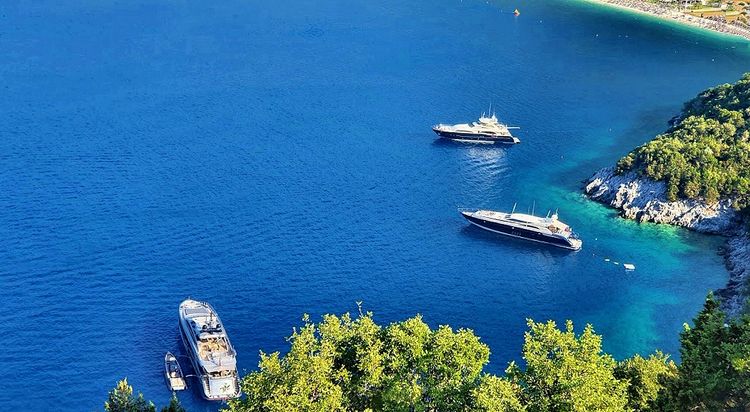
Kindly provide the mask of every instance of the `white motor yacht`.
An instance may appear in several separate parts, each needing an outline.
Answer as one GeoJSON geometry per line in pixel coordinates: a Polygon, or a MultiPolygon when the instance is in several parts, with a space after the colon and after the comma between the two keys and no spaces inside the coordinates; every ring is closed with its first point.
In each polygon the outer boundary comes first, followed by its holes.
{"type": "Polygon", "coordinates": [[[179,323],[182,340],[193,366],[195,373],[201,384],[202,394],[206,400],[225,400],[238,397],[240,393],[239,379],[236,364],[236,353],[217,314],[211,305],[205,302],[188,299],[179,304],[179,323]]]}
{"type": "Polygon", "coordinates": [[[567,225],[559,220],[557,213],[542,217],[527,214],[515,213],[515,209],[510,213],[487,210],[461,211],[462,215],[471,223],[483,229],[504,235],[548,244],[567,249],[578,250],[582,248],[582,241],[574,231],[567,225]]]}
{"type": "Polygon", "coordinates": [[[451,125],[438,124],[432,128],[434,132],[442,138],[448,139],[461,142],[484,143],[494,144],[496,142],[507,144],[515,144],[520,143],[520,140],[512,135],[509,129],[517,129],[517,127],[510,127],[498,121],[497,117],[493,114],[489,117],[483,114],[477,122],[451,125]]]}

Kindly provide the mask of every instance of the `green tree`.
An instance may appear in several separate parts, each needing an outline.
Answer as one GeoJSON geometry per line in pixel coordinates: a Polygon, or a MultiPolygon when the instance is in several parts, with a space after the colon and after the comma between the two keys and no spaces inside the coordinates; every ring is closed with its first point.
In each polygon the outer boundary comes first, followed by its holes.
{"type": "Polygon", "coordinates": [[[705,91],[692,100],[686,103],[681,114],[669,130],[629,153],[618,162],[616,171],[620,173],[633,170],[652,179],[665,182],[668,201],[680,198],[702,198],[710,202],[725,198],[732,199],[737,209],[750,205],[750,91],[750,74],[746,74],[738,83],[722,85],[705,91]]]}
{"type": "Polygon", "coordinates": [[[242,380],[242,389],[246,396],[245,400],[233,400],[229,402],[229,411],[267,411],[271,412],[294,411],[341,411],[346,410],[343,390],[340,384],[347,380],[346,371],[336,365],[335,360],[337,349],[330,339],[321,339],[320,332],[305,314],[304,325],[299,331],[295,330],[289,339],[291,346],[289,353],[282,357],[276,352],[269,355],[262,353],[258,371],[250,373],[242,380]]]}
{"type": "Polygon", "coordinates": [[[360,316],[355,320],[347,313],[340,317],[325,315],[319,327],[322,340],[331,341],[336,349],[335,359],[336,367],[343,370],[346,378],[343,382],[344,395],[348,402],[348,407],[353,410],[364,410],[370,408],[376,401],[375,397],[384,380],[383,352],[383,344],[380,336],[382,328],[373,321],[371,314],[363,315],[360,307],[360,316]]]}
{"type": "Polygon", "coordinates": [[[429,326],[422,321],[421,317],[417,316],[399,323],[391,324],[384,332],[383,336],[385,356],[388,360],[388,370],[379,404],[385,410],[425,410],[421,402],[424,392],[421,382],[421,372],[432,332],[429,326]]]}
{"type": "Polygon", "coordinates": [[[519,396],[521,389],[518,385],[514,384],[507,379],[487,374],[482,377],[477,387],[471,391],[472,403],[471,410],[477,412],[526,412],[526,407],[522,404],[519,396]]]}
{"type": "MultiPolygon", "coordinates": [[[[433,329],[418,316],[383,327],[375,323],[370,312],[357,317],[325,315],[319,324],[312,323],[307,316],[303,317],[304,325],[287,339],[292,346],[286,355],[261,353],[259,369],[242,378],[242,387],[246,397],[229,401],[227,412],[313,411],[506,412],[570,412],[671,411],[678,412],[749,411],[750,407],[750,316],[728,321],[714,296],[709,295],[704,308],[695,319],[693,328],[686,326],[681,336],[682,365],[677,366],[663,353],[657,352],[647,358],[637,355],[618,363],[601,350],[601,339],[588,324],[578,336],[570,320],[561,331],[553,321],[539,324],[529,319],[523,347],[524,370],[512,361],[506,370],[506,378],[482,373],[489,359],[489,348],[470,330],[443,326],[433,329]]],[[[155,412],[156,408],[140,394],[134,398],[132,388],[124,378],[109,394],[104,410],[111,412],[155,412]]],[[[186,412],[174,395],[162,412],[186,412]]]]}
{"type": "Polygon", "coordinates": [[[162,408],[160,412],[186,412],[186,411],[177,398],[175,393],[173,393],[172,397],[171,397],[169,405],[162,408]]]}
{"type": "Polygon", "coordinates": [[[104,405],[105,412],[156,412],[156,409],[153,403],[146,401],[140,392],[137,397],[133,397],[133,389],[128,383],[126,377],[124,379],[118,382],[116,387],[111,391],[109,392],[108,399],[104,405]]]}
{"type": "Polygon", "coordinates": [[[681,334],[681,361],[678,378],[670,389],[667,409],[677,411],[713,411],[742,410],[750,407],[750,318],[746,317],[729,321],[719,307],[719,302],[709,293],[703,309],[695,319],[693,328],[685,324],[685,329],[681,334]]]}
{"type": "Polygon", "coordinates": [[[489,358],[489,350],[471,330],[461,329],[455,331],[446,325],[433,330],[419,316],[382,327],[374,323],[371,313],[361,313],[355,320],[347,314],[340,317],[327,314],[318,326],[304,316],[304,326],[290,336],[291,349],[286,355],[262,353],[258,371],[250,373],[241,381],[246,398],[229,401],[229,411],[360,411],[373,410],[396,411],[452,411],[467,410],[474,400],[474,391],[480,383],[482,371],[489,358]]]}
{"type": "Polygon", "coordinates": [[[638,412],[653,411],[655,412],[663,409],[658,402],[664,395],[668,385],[677,377],[677,367],[673,361],[669,360],[669,356],[657,351],[656,353],[644,358],[637,354],[631,358],[618,363],[614,374],[617,379],[628,382],[628,408],[638,412]]]}
{"type": "Polygon", "coordinates": [[[506,371],[511,380],[522,388],[522,398],[529,411],[568,411],[572,412],[597,411],[627,411],[627,382],[617,380],[614,375],[615,361],[610,356],[601,352],[601,337],[595,334],[592,325],[587,325],[580,337],[575,335],[572,322],[568,321],[564,330],[559,330],[554,322],[539,323],[529,320],[523,348],[523,357],[527,365],[524,371],[513,362],[506,371]]]}
{"type": "Polygon", "coordinates": [[[386,350],[385,366],[387,376],[382,398],[382,408],[386,410],[444,411],[459,410],[468,403],[471,391],[479,380],[483,368],[489,360],[489,348],[476,337],[471,330],[461,329],[454,332],[449,326],[442,326],[433,331],[423,321],[420,315],[406,321],[389,325],[384,331],[383,339],[386,350]]]}

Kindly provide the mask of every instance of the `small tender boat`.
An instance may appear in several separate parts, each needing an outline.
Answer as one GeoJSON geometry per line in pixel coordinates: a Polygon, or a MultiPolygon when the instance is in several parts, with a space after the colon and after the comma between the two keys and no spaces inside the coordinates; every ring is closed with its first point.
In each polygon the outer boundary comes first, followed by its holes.
{"type": "Polygon", "coordinates": [[[181,367],[176,357],[171,352],[167,352],[164,359],[165,373],[166,382],[171,391],[178,391],[186,389],[186,384],[181,367]]]}

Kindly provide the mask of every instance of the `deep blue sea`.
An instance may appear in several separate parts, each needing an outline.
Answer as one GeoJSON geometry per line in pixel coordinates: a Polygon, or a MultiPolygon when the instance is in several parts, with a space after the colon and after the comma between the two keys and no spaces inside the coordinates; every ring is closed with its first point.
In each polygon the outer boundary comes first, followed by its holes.
{"type": "MultiPolygon", "coordinates": [[[[109,389],[123,377],[159,405],[170,398],[161,374],[165,351],[182,352],[177,333],[177,305],[187,296],[208,300],[217,308],[239,353],[240,369],[255,369],[259,351],[286,350],[286,339],[303,315],[355,311],[358,300],[383,324],[422,313],[429,324],[472,328],[492,349],[490,372],[501,372],[510,360],[519,360],[526,319],[589,322],[604,336],[604,348],[618,358],[659,349],[678,356],[678,333],[699,309],[708,290],[723,287],[728,277],[717,251],[723,240],[664,226],[636,224],[581,196],[582,180],[662,130],[684,101],[709,86],[735,80],[750,67],[749,43],[577,1],[503,0],[392,0],[242,1],[6,0],[0,3],[0,305],[3,313],[0,406],[2,410],[53,411],[100,411],[109,389]],[[523,212],[533,205],[539,214],[554,208],[584,239],[584,249],[576,253],[499,237],[469,226],[456,211],[458,207],[509,209],[516,203],[523,212]],[[436,142],[431,124],[472,121],[492,104],[501,120],[519,126],[520,145],[502,148],[436,142]],[[629,274],[612,261],[635,263],[637,270],[629,274]]],[[[219,408],[187,390],[178,396],[191,411],[212,411],[219,408]]]]}

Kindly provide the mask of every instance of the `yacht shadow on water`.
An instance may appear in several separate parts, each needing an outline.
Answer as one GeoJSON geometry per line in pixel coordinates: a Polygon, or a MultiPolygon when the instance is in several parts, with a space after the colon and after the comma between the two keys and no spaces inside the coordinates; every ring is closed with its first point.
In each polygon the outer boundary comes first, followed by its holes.
{"type": "Polygon", "coordinates": [[[461,234],[489,245],[507,249],[520,254],[527,253],[545,253],[557,257],[561,257],[576,253],[576,251],[561,248],[543,243],[522,239],[515,238],[492,232],[485,230],[470,224],[461,229],[461,234]]]}
{"type": "Polygon", "coordinates": [[[465,142],[455,141],[450,139],[438,137],[433,140],[432,145],[436,147],[461,147],[472,148],[495,149],[506,149],[510,148],[515,145],[500,143],[489,143],[469,142],[465,142]]]}

